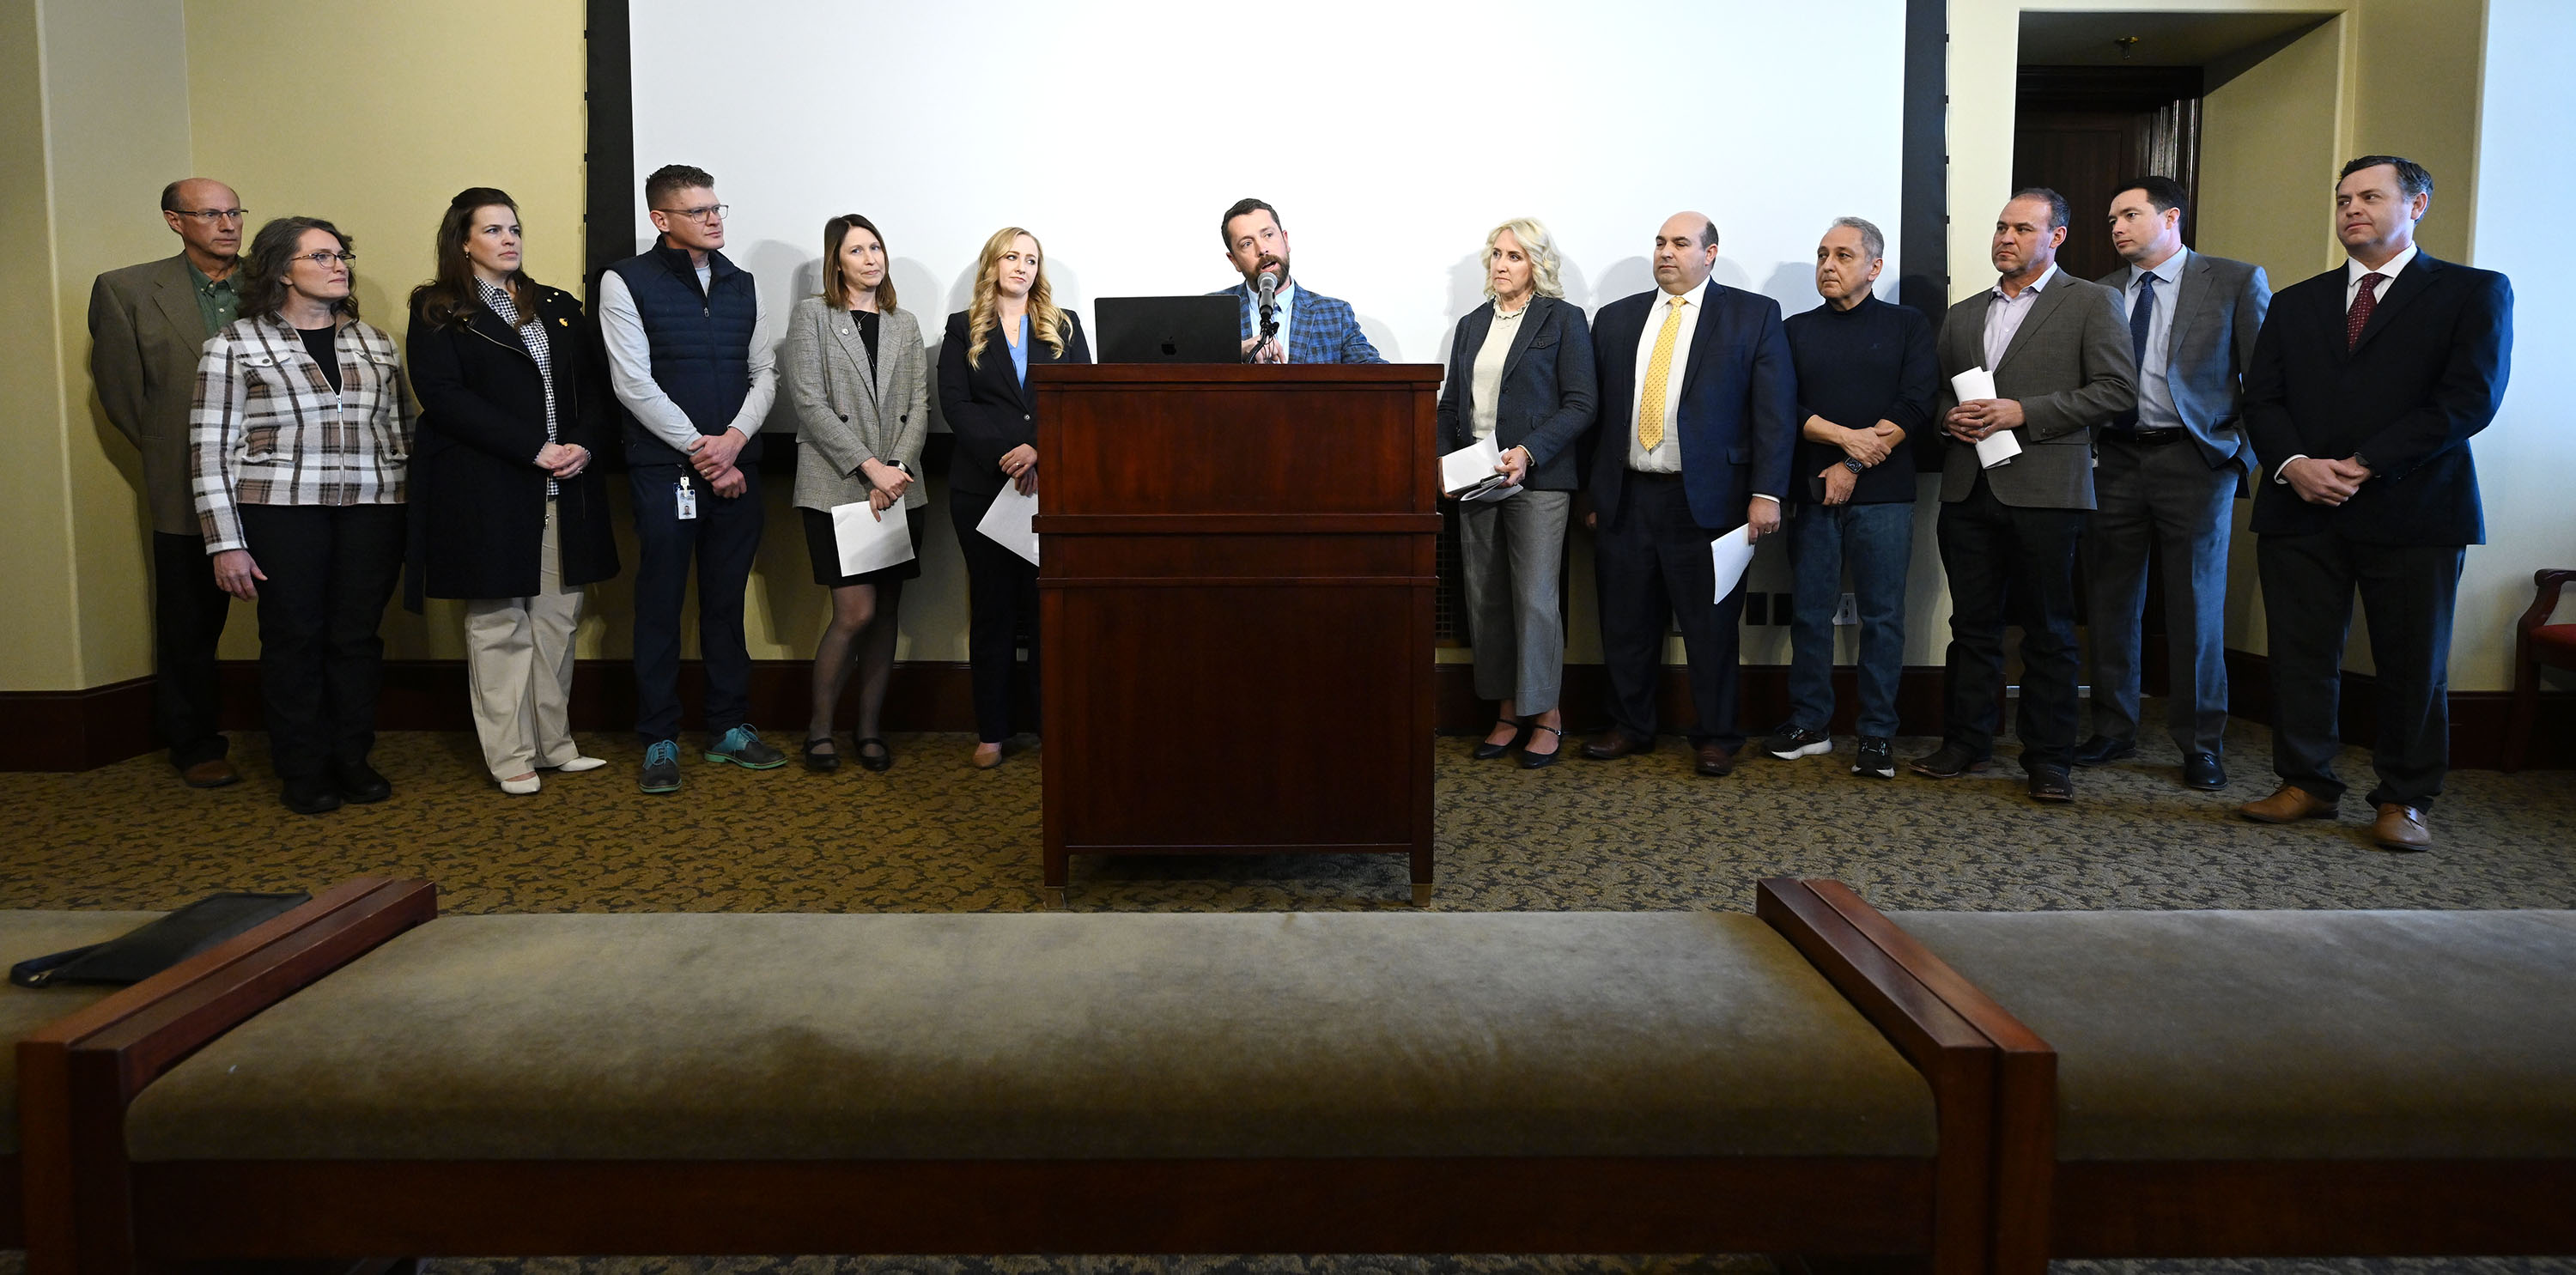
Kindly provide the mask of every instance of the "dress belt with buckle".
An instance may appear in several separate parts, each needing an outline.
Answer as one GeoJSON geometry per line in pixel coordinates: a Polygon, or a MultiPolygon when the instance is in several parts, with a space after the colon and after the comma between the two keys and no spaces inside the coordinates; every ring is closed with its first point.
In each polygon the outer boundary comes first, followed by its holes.
{"type": "Polygon", "coordinates": [[[2142,431],[2116,431],[2110,436],[2141,447],[2154,447],[2176,442],[2188,436],[2188,430],[2179,427],[2142,431]]]}

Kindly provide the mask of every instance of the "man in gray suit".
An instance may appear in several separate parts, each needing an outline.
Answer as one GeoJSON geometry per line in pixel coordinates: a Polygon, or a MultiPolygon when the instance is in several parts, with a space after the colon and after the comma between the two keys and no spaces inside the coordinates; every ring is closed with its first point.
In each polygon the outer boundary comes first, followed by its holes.
{"type": "Polygon", "coordinates": [[[1984,768],[1991,758],[2000,699],[2008,596],[2024,629],[2018,727],[2030,795],[2043,802],[2071,802],[2078,663],[2074,635],[2074,560],[2084,523],[2095,502],[2091,462],[2094,429],[2135,406],[2134,363],[2116,292],[2064,275],[2054,260],[2067,235],[2068,205],[2055,191],[2034,187],[2016,193],[1997,219],[1990,252],[1999,285],[1950,307],[1935,344],[1944,381],[1981,367],[1992,373],[1995,397],[1960,401],[1953,385],[1943,387],[1944,458],[1939,543],[1953,601],[1952,639],[1947,652],[1945,723],[1942,747],[1910,764],[1916,773],[1945,779],[1984,768]],[[2012,457],[1980,456],[1978,444],[2008,433],[2021,450],[2012,457]]]}
{"type": "Polygon", "coordinates": [[[226,758],[229,743],[217,730],[216,648],[231,604],[209,568],[192,492],[188,425],[200,346],[238,316],[234,280],[245,216],[235,192],[220,182],[193,177],[169,184],[161,196],[162,216],[184,245],[173,257],[106,272],[95,280],[89,311],[92,378],[108,420],[139,449],[153,528],[156,726],[184,782],[200,788],[223,787],[240,777],[226,758]]]}
{"type": "Polygon", "coordinates": [[[2238,421],[2242,379],[2271,296],[2260,266],[2193,253],[2183,245],[2180,229],[2185,190],[2169,177],[2151,176],[2132,181],[2113,197],[2109,215],[2113,245],[2130,265],[2097,281],[2120,292],[2138,368],[2138,404],[2100,432],[2096,473],[2097,507],[2082,543],[2089,604],[2093,735],[2075,751],[2075,764],[2092,767],[2135,754],[2140,723],[2140,635],[2150,542],[2161,547],[2170,679],[2167,727],[2183,756],[2182,783],[2209,791],[2227,784],[2222,758],[2228,699],[2223,643],[2224,602],[2233,501],[2253,451],[2238,421]]]}

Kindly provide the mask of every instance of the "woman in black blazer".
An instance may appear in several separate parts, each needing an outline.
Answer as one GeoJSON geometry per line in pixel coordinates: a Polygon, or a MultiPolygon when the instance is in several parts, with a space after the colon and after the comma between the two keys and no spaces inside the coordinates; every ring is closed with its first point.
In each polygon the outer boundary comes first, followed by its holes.
{"type": "Polygon", "coordinates": [[[521,268],[519,215],[512,199],[497,188],[472,188],[457,194],[441,221],[436,242],[437,277],[413,291],[405,361],[422,411],[411,467],[408,605],[418,611],[423,597],[466,599],[465,624],[473,711],[487,766],[504,791],[521,796],[539,790],[538,770],[582,771],[605,764],[580,752],[570,734],[567,708],[583,585],[614,577],[619,567],[602,483],[592,469],[593,455],[610,442],[609,391],[578,299],[532,281],[521,268]]]}
{"type": "Polygon", "coordinates": [[[979,533],[977,526],[1006,481],[1026,495],[1037,491],[1036,431],[1026,369],[1034,364],[1091,362],[1090,352],[1075,314],[1056,307],[1043,271],[1042,249],[1033,234],[1008,226],[992,235],[981,252],[970,308],[949,317],[940,358],[940,406],[956,442],[949,480],[950,512],[968,568],[970,589],[970,662],[979,740],[972,759],[979,769],[1000,764],[1003,742],[1011,737],[1010,691],[1018,630],[1032,631],[1029,668],[1033,686],[1039,674],[1035,636],[1037,566],[979,533]]]}
{"type": "Polygon", "coordinates": [[[1559,696],[1565,638],[1559,603],[1565,531],[1578,478],[1576,441],[1593,423],[1597,403],[1592,345],[1583,311],[1562,299],[1558,256],[1546,227],[1533,219],[1516,219],[1490,231],[1484,253],[1489,302],[1459,320],[1438,412],[1442,452],[1456,451],[1490,435],[1502,454],[1497,469],[1524,490],[1500,501],[1467,501],[1458,506],[1461,555],[1477,695],[1499,701],[1498,722],[1473,752],[1479,760],[1501,757],[1520,746],[1523,769],[1555,764],[1564,741],[1559,696]]]}

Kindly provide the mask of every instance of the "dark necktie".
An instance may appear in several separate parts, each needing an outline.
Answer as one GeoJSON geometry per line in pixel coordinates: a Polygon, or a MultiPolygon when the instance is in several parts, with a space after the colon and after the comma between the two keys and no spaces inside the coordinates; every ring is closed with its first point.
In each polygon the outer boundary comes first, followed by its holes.
{"type": "MultiPolygon", "coordinates": [[[[2158,277],[2152,274],[2142,274],[2137,281],[2137,296],[2132,306],[2129,318],[2139,392],[2143,393],[2144,356],[2148,346],[2156,298],[2153,289],[2158,277]]],[[[2118,414],[2112,422],[2117,429],[2134,431],[2140,419],[2138,409],[2133,407],[2118,414]]]]}
{"type": "Polygon", "coordinates": [[[2382,274],[2374,272],[2363,275],[2347,316],[2347,351],[2355,347],[2376,308],[2377,300],[2376,289],[2378,284],[2387,277],[2382,274]]]}

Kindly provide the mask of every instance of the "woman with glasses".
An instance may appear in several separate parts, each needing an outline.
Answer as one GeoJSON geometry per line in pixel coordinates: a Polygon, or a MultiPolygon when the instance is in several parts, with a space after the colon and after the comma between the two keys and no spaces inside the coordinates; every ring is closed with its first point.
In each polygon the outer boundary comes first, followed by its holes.
{"type": "Polygon", "coordinates": [[[454,197],[435,234],[436,277],[413,291],[406,353],[421,412],[412,469],[412,529],[408,600],[416,611],[422,597],[463,599],[471,705],[486,767],[505,794],[537,793],[542,769],[578,773],[606,764],[581,753],[570,733],[567,708],[584,585],[614,577],[618,569],[604,486],[592,468],[593,456],[610,438],[604,371],[591,346],[581,304],[570,294],[537,284],[522,268],[522,236],[515,201],[497,188],[470,188],[454,197]]]}
{"type": "Polygon", "coordinates": [[[230,595],[258,602],[261,692],[275,770],[288,808],[310,815],[390,797],[391,785],[369,765],[383,648],[377,630],[402,564],[406,528],[405,497],[411,430],[396,346],[387,334],[360,321],[352,290],[351,241],[326,220],[292,216],[269,221],[255,237],[240,269],[240,317],[207,342],[199,359],[191,421],[195,500],[216,582],[230,595]]]}
{"type": "Polygon", "coordinates": [[[798,420],[799,457],[793,497],[804,524],[814,580],[831,591],[833,615],[817,648],[812,674],[811,715],[802,755],[809,770],[831,771],[840,765],[832,725],[838,703],[856,670],[860,688],[854,743],[858,764],[872,771],[886,771],[894,759],[880,732],[881,713],[894,661],[902,582],[918,577],[926,493],[916,479],[928,425],[925,346],[916,317],[898,308],[884,243],[873,222],[852,212],[826,221],[821,295],[798,301],[782,344],[780,379],[798,420]],[[915,555],[901,564],[854,574],[842,572],[831,509],[864,502],[871,517],[905,519],[915,555]]]}
{"type": "MultiPolygon", "coordinates": [[[[1017,635],[1024,627],[1034,632],[1037,614],[1035,565],[981,534],[977,526],[1007,481],[1024,495],[1037,491],[1036,429],[1027,371],[1032,364],[1090,362],[1090,352],[1075,315],[1053,304],[1038,240],[1023,228],[1007,227],[993,234],[981,251],[969,309],[948,316],[939,379],[943,415],[956,439],[950,478],[950,511],[968,568],[970,591],[970,665],[979,739],[972,760],[979,769],[998,765],[1011,731],[1011,685],[1017,635]]],[[[1028,661],[1033,684],[1039,671],[1034,637],[1028,661]]]]}
{"type": "Polygon", "coordinates": [[[1497,470],[1523,490],[1499,501],[1462,501],[1457,508],[1462,570],[1477,695],[1500,703],[1497,723],[1472,752],[1478,760],[1498,758],[1520,748],[1522,769],[1555,765],[1563,747],[1560,689],[1565,637],[1559,602],[1564,540],[1577,478],[1575,441],[1592,425],[1597,401],[1592,343],[1583,311],[1563,299],[1558,254],[1547,229],[1533,219],[1514,219],[1489,232],[1483,254],[1488,302],[1460,319],[1436,416],[1444,454],[1489,438],[1501,452],[1497,470]]]}

